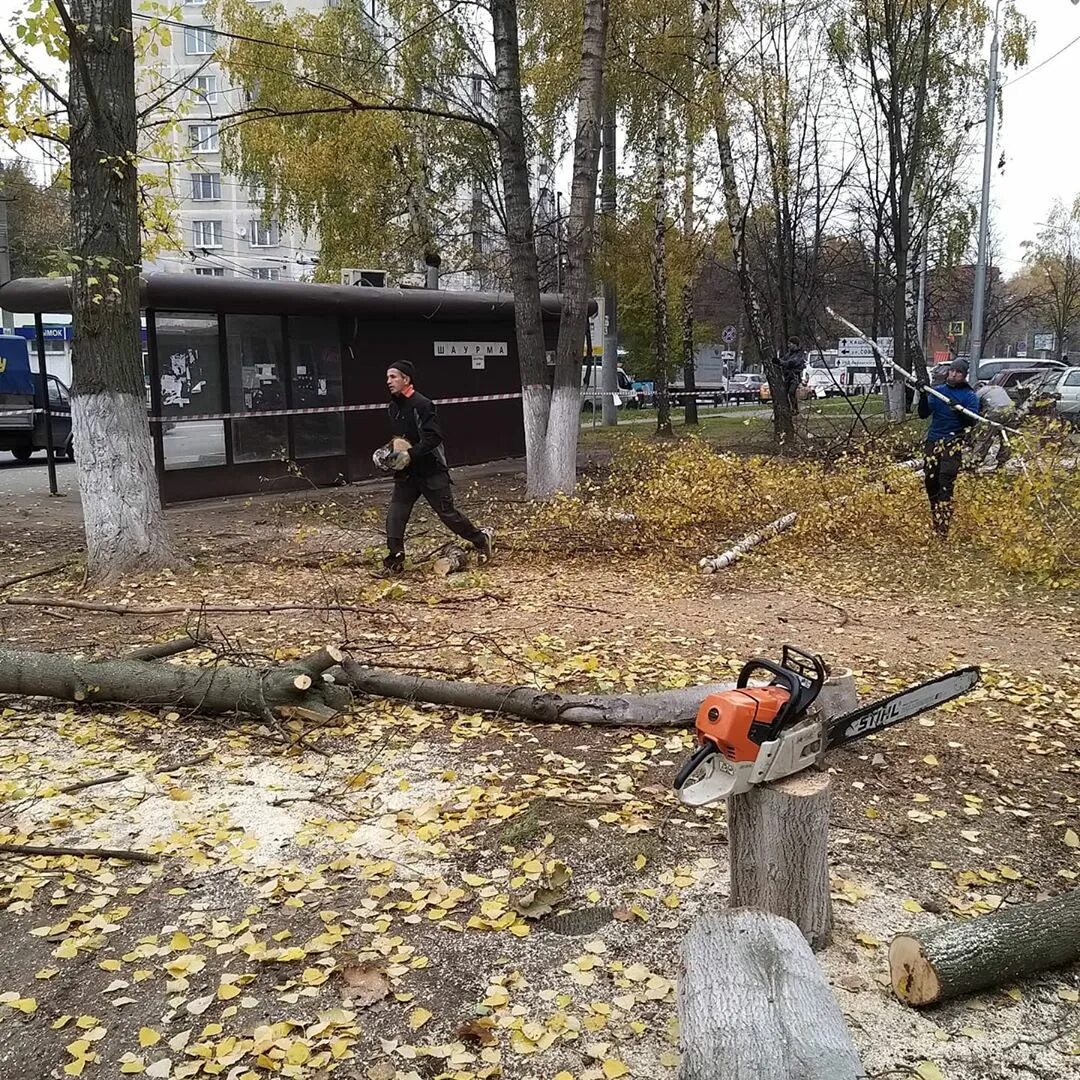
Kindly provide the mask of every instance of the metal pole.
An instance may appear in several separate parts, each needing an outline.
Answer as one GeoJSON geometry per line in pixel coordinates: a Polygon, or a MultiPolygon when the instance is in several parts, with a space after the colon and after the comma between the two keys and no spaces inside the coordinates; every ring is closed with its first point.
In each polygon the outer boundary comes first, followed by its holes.
{"type": "Polygon", "coordinates": [[[43,394],[46,440],[46,456],[49,480],[50,492],[52,496],[58,495],[58,491],[53,444],[53,433],[49,389],[47,375],[42,317],[40,313],[35,313],[35,323],[39,376],[43,394]]]}
{"type": "Polygon", "coordinates": [[[1000,0],[997,0],[995,7],[989,74],[987,81],[984,156],[978,242],[978,253],[975,272],[970,344],[970,374],[972,383],[977,382],[979,365],[982,353],[987,261],[990,192],[992,169],[996,99],[998,80],[999,33],[1000,0]]]}
{"type": "MultiPolygon", "coordinates": [[[[603,392],[602,413],[604,426],[615,426],[618,421],[618,411],[613,397],[618,385],[617,326],[617,298],[615,285],[609,273],[603,284],[604,323],[601,328],[603,349],[601,388],[603,392]]],[[[602,161],[601,206],[602,217],[611,236],[614,232],[617,204],[616,177],[616,109],[610,94],[605,101],[602,128],[602,161]]]]}
{"type": "MultiPolygon", "coordinates": [[[[11,279],[9,234],[8,221],[8,204],[13,198],[0,192],[0,286],[11,279]]],[[[0,320],[4,329],[9,330],[13,329],[13,314],[5,309],[0,311],[0,320]]]]}
{"type": "Polygon", "coordinates": [[[917,313],[917,334],[920,347],[923,353],[925,363],[927,357],[926,324],[925,316],[926,310],[926,289],[928,269],[928,257],[929,233],[928,228],[924,234],[921,266],[917,313]]]}

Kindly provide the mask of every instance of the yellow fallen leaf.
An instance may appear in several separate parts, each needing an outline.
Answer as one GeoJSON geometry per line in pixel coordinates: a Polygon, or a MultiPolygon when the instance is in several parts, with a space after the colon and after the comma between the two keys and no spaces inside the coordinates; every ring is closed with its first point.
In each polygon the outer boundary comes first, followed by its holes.
{"type": "Polygon", "coordinates": [[[173,935],[170,941],[170,949],[173,951],[187,951],[192,947],[192,943],[189,937],[181,931],[177,931],[173,935]]]}
{"type": "Polygon", "coordinates": [[[1080,1001],[1080,993],[1074,989],[1066,987],[1062,987],[1058,989],[1058,997],[1062,1000],[1070,1002],[1076,1002],[1080,1001]]]}
{"type": "Polygon", "coordinates": [[[123,1074],[142,1074],[145,1070],[145,1065],[141,1060],[137,1059],[122,1061],[119,1071],[123,1074]]]}
{"type": "Polygon", "coordinates": [[[1066,845],[1072,848],[1080,848],[1080,837],[1073,829],[1069,828],[1064,832],[1063,840],[1066,845]]]}
{"type": "Polygon", "coordinates": [[[87,1063],[87,1059],[83,1058],[78,1058],[64,1065],[63,1070],[66,1075],[77,1077],[81,1075],[87,1063]]]}
{"type": "Polygon", "coordinates": [[[218,987],[217,994],[218,1000],[229,1000],[240,995],[242,991],[241,987],[231,983],[223,983],[218,987]]]}
{"type": "Polygon", "coordinates": [[[56,975],[60,970],[56,968],[44,968],[35,973],[35,978],[41,980],[49,979],[56,975]]]}
{"type": "Polygon", "coordinates": [[[152,1046],[156,1044],[160,1041],[161,1037],[160,1033],[153,1029],[145,1026],[140,1028],[139,1035],[139,1043],[140,1047],[144,1048],[152,1046]]]}
{"type": "Polygon", "coordinates": [[[1012,867],[1005,864],[999,864],[997,868],[1003,879],[1012,881],[1021,879],[1022,875],[1012,867]]]}
{"type": "Polygon", "coordinates": [[[607,1058],[602,1061],[601,1069],[606,1079],[611,1080],[629,1075],[630,1070],[623,1062],[615,1058],[607,1058]]]}
{"type": "Polygon", "coordinates": [[[16,998],[5,1002],[9,1007],[28,1015],[33,1015],[37,1009],[36,999],[32,998],[16,998]]]}
{"type": "Polygon", "coordinates": [[[408,1024],[412,1031],[417,1031],[431,1019],[433,1014],[429,1011],[423,1008],[415,1008],[409,1017],[408,1024]]]}
{"type": "Polygon", "coordinates": [[[175,787],[169,790],[169,798],[174,801],[188,801],[192,799],[192,792],[186,789],[175,787]]]}
{"type": "Polygon", "coordinates": [[[937,1064],[931,1061],[922,1061],[915,1066],[915,1075],[922,1080],[946,1080],[945,1074],[941,1070],[937,1064]]]}
{"type": "Polygon", "coordinates": [[[902,903],[903,910],[913,913],[920,913],[925,910],[921,904],[917,900],[911,899],[905,899],[902,903]]]}
{"type": "Polygon", "coordinates": [[[634,869],[639,871],[645,868],[647,861],[645,854],[638,854],[633,863],[634,869]]]}
{"type": "Polygon", "coordinates": [[[922,759],[924,763],[931,766],[935,766],[939,765],[939,761],[935,755],[931,754],[927,754],[922,759]]]}

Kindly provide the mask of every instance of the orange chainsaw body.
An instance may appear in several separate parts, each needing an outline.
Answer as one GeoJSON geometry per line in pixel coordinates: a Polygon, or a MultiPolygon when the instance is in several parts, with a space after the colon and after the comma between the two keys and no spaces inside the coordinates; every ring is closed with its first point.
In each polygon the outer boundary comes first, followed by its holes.
{"type": "Polygon", "coordinates": [[[751,737],[754,727],[771,725],[791,696],[788,690],[778,685],[727,690],[711,695],[702,702],[696,718],[696,729],[699,743],[711,742],[731,762],[756,761],[760,750],[760,743],[751,737]]]}

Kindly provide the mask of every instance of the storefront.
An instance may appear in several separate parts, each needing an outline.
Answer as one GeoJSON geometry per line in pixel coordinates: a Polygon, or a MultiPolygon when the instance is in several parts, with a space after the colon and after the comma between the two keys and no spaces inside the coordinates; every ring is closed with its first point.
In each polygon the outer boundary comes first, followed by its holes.
{"type": "MultiPolygon", "coordinates": [[[[394,360],[407,359],[416,365],[418,387],[438,404],[450,465],[471,464],[524,454],[520,380],[511,297],[501,294],[367,288],[153,273],[143,280],[150,418],[161,490],[166,502],[364,479],[374,474],[370,453],[387,438],[385,370],[394,360]]],[[[69,311],[68,284],[60,279],[18,279],[0,288],[0,303],[9,310],[31,313],[69,311]]],[[[557,338],[560,300],[543,297],[546,346],[553,350],[557,338]]]]}

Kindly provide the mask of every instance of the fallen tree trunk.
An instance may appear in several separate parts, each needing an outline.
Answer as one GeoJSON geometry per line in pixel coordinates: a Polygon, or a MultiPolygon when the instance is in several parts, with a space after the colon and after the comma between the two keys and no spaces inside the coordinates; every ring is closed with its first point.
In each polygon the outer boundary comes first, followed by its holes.
{"type": "Polygon", "coordinates": [[[914,935],[898,935],[890,944],[889,959],[892,987],[901,1001],[913,1006],[931,1005],[960,995],[995,986],[1048,969],[1064,966],[1080,958],[1080,889],[1045,901],[1006,908],[985,916],[938,925],[914,935]]]}
{"type": "Polygon", "coordinates": [[[746,535],[728,550],[717,556],[702,558],[698,564],[704,573],[713,573],[730,566],[750,550],[771,539],[795,525],[798,518],[798,512],[792,512],[769,523],[758,532],[746,535]]]}
{"type": "Polygon", "coordinates": [[[764,912],[742,909],[707,914],[695,920],[682,944],[678,1004],[682,1049],[678,1080],[859,1080],[865,1076],[840,1009],[800,929],[786,919],[764,912]]]}
{"type": "Polygon", "coordinates": [[[0,693],[49,697],[76,702],[99,702],[180,707],[211,713],[240,713],[269,718],[273,709],[292,705],[326,717],[347,707],[352,698],[346,689],[320,678],[322,674],[342,661],[342,654],[333,648],[322,649],[311,656],[274,668],[226,666],[203,667],[129,660],[92,661],[76,659],[63,655],[0,648],[0,693]]]}
{"type": "Polygon", "coordinates": [[[241,713],[269,719],[275,710],[307,719],[327,719],[351,706],[352,692],[507,714],[532,722],[638,727],[686,726],[692,724],[701,701],[709,694],[732,687],[731,683],[713,684],[641,695],[566,695],[506,684],[485,685],[427,678],[360,665],[329,646],[308,657],[276,667],[199,666],[127,660],[91,661],[55,654],[0,648],[0,694],[51,697],[79,703],[105,702],[149,706],[185,707],[203,713],[241,713]]]}
{"type": "Polygon", "coordinates": [[[518,718],[534,722],[638,727],[685,726],[693,724],[699,705],[710,694],[732,688],[732,683],[712,684],[640,695],[601,696],[597,695],[567,695],[507,684],[485,684],[444,681],[366,667],[348,659],[343,665],[344,681],[353,689],[366,694],[510,714],[518,718]]]}

